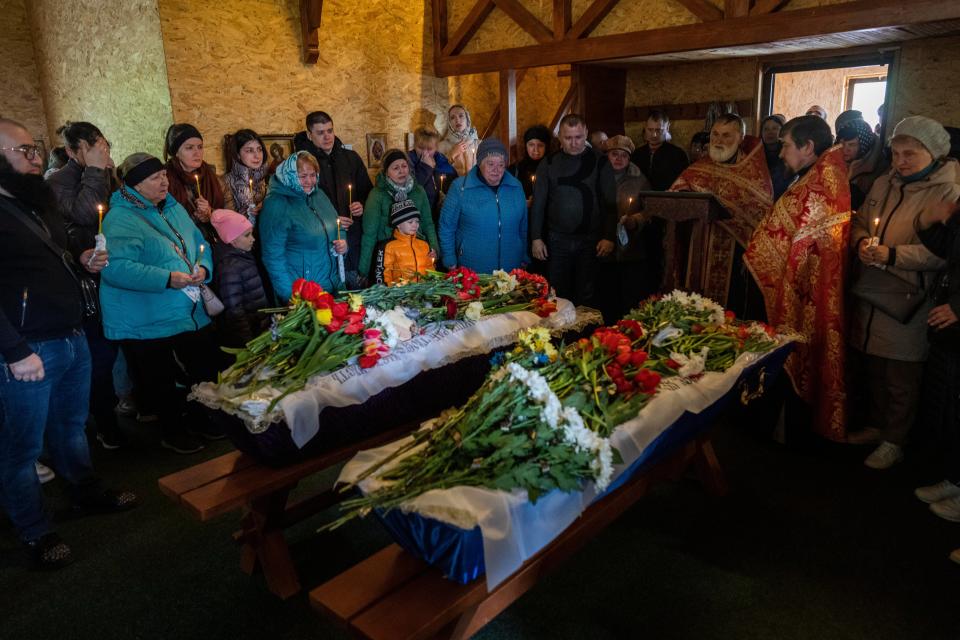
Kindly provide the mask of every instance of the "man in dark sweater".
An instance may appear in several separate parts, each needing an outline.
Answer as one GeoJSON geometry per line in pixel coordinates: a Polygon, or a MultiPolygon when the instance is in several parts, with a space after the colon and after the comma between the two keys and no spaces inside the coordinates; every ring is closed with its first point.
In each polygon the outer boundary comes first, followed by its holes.
{"type": "Polygon", "coordinates": [[[320,167],[318,184],[336,209],[349,246],[345,259],[347,287],[352,289],[359,287],[358,266],[362,235],[362,216],[364,203],[373,186],[361,157],[355,151],[345,148],[341,140],[334,133],[334,125],[330,115],[322,111],[315,111],[306,116],[306,130],[298,133],[294,138],[294,149],[309,151],[318,161],[320,167]]]}
{"type": "Polygon", "coordinates": [[[570,299],[576,304],[593,304],[598,258],[611,254],[615,247],[614,240],[617,220],[616,187],[613,171],[606,158],[586,147],[587,131],[585,122],[579,115],[570,114],[561,121],[559,131],[561,150],[541,162],[537,170],[531,213],[530,233],[534,258],[548,260],[547,277],[558,296],[570,299]],[[550,230],[544,239],[545,222],[550,230]]]}
{"type": "Polygon", "coordinates": [[[647,143],[636,150],[632,155],[631,160],[646,176],[650,182],[653,190],[662,191],[669,189],[678,176],[688,167],[689,161],[683,149],[668,142],[670,121],[668,115],[653,109],[645,122],[644,137],[647,143]]]}
{"type": "MultiPolygon", "coordinates": [[[[57,211],[52,192],[41,176],[41,158],[30,134],[18,123],[0,118],[0,320],[0,455],[0,502],[26,545],[36,566],[55,569],[71,560],[70,548],[51,530],[35,465],[46,443],[55,471],[68,483],[70,496],[76,509],[87,511],[122,510],[136,505],[136,495],[103,491],[93,473],[84,429],[87,417],[91,369],[90,355],[81,326],[84,317],[79,277],[73,257],[65,248],[68,242],[63,219],[57,211]]],[[[107,254],[89,249],[79,254],[79,262],[92,274],[106,266],[107,254]]]]}

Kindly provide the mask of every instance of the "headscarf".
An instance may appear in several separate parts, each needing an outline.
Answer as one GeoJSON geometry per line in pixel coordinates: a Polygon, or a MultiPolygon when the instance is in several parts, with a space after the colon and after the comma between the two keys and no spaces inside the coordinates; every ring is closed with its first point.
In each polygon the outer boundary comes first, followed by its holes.
{"type": "Polygon", "coordinates": [[[472,125],[472,119],[469,111],[463,105],[455,104],[449,107],[447,111],[447,129],[445,139],[453,145],[455,145],[464,140],[474,142],[478,140],[478,135],[476,130],[472,125]],[[467,121],[467,126],[464,132],[458,132],[454,130],[450,120],[450,112],[455,108],[459,108],[463,110],[466,115],[467,121]]]}
{"type": "Polygon", "coordinates": [[[305,191],[298,177],[297,163],[300,156],[311,157],[310,152],[301,150],[293,153],[284,160],[278,166],[275,172],[275,176],[282,185],[300,195],[308,196],[316,189],[316,185],[309,193],[305,191]]]}
{"type": "Polygon", "coordinates": [[[844,126],[837,132],[837,139],[841,141],[848,141],[856,138],[859,143],[859,149],[855,159],[861,159],[869,153],[876,141],[877,137],[868,123],[861,119],[855,119],[853,120],[848,120],[844,126]]]}

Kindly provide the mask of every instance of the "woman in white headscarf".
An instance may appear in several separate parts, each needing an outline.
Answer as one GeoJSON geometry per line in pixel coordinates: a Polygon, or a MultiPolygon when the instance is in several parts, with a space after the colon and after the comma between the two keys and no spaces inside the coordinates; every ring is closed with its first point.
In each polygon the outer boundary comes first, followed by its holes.
{"type": "Polygon", "coordinates": [[[457,171],[459,175],[465,175],[476,163],[476,155],[479,142],[477,131],[472,125],[471,116],[464,106],[456,104],[448,108],[447,119],[447,129],[444,139],[440,141],[438,148],[441,153],[446,156],[457,171]]]}

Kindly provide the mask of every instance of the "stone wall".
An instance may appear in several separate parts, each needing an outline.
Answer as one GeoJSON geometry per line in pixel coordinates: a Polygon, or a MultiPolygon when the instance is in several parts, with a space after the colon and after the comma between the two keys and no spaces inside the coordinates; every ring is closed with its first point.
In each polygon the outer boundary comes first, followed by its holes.
{"type": "Polygon", "coordinates": [[[35,40],[41,90],[50,135],[67,120],[87,120],[97,125],[114,145],[112,154],[117,164],[131,152],[146,151],[156,154],[162,149],[162,134],[172,121],[171,109],[156,0],[31,0],[28,5],[31,27],[35,40]]]}
{"type": "Polygon", "coordinates": [[[0,0],[0,33],[4,34],[0,42],[0,59],[4,60],[0,67],[0,85],[3,89],[0,98],[0,117],[12,119],[21,123],[38,139],[44,140],[48,147],[51,146],[46,124],[33,39],[31,35],[25,0],[0,0]]]}

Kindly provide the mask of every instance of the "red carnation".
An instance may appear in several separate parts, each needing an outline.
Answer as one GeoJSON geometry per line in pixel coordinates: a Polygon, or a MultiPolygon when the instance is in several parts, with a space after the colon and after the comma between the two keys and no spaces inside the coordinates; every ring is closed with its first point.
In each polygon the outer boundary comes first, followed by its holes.
{"type": "Polygon", "coordinates": [[[361,355],[358,360],[358,363],[361,368],[370,368],[376,365],[378,361],[380,356],[378,355],[361,355]]]}
{"type": "Polygon", "coordinates": [[[641,350],[637,350],[632,352],[630,359],[631,364],[636,367],[640,366],[648,359],[648,355],[645,351],[641,350]]]}
{"type": "Polygon", "coordinates": [[[732,322],[736,317],[736,315],[734,311],[730,310],[726,310],[724,313],[725,318],[727,322],[732,322]]]}

